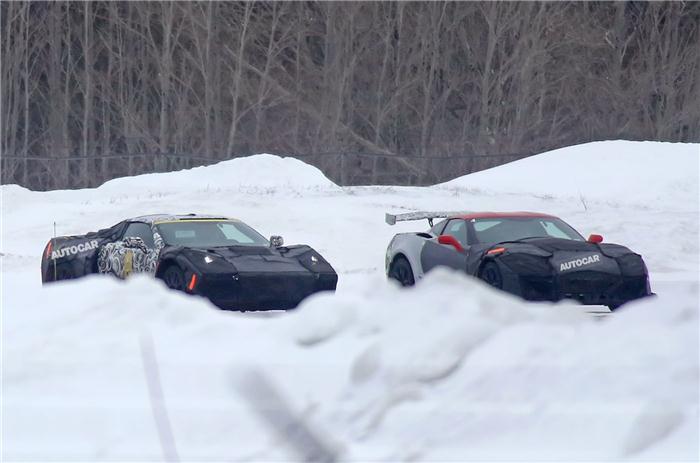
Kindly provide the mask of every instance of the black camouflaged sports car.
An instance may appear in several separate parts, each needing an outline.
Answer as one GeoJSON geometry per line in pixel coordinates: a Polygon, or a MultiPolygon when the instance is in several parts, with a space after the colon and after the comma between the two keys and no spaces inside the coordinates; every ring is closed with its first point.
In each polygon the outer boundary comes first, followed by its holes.
{"type": "Polygon", "coordinates": [[[163,280],[170,288],[204,296],[221,308],[233,310],[293,309],[306,297],[316,292],[336,290],[337,274],[331,266],[318,252],[306,245],[284,246],[281,236],[273,236],[268,240],[242,221],[229,218],[189,214],[191,215],[149,215],[126,220],[106,229],[80,236],[64,236],[51,239],[44,249],[41,266],[42,283],[75,278],[95,273],[112,274],[122,279],[135,272],[150,273],[163,280]]]}
{"type": "Polygon", "coordinates": [[[628,301],[651,295],[647,269],[641,256],[621,245],[602,243],[603,239],[600,235],[592,235],[586,240],[574,229],[559,218],[545,214],[521,212],[507,213],[488,213],[417,212],[397,215],[386,214],[387,223],[393,225],[398,221],[428,219],[431,227],[428,231],[397,234],[388,246],[386,257],[386,269],[388,277],[397,280],[404,286],[412,285],[427,272],[437,266],[451,267],[481,279],[495,287],[532,301],[557,301],[563,299],[573,299],[588,305],[607,305],[613,310],[628,301]],[[432,225],[435,218],[446,218],[436,224],[432,225]]]}

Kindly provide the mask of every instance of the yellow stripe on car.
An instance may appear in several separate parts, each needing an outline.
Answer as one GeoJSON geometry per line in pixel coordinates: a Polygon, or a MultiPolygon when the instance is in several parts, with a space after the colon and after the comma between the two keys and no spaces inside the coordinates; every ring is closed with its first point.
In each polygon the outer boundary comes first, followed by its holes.
{"type": "Polygon", "coordinates": [[[131,250],[127,250],[124,256],[123,274],[123,278],[125,278],[129,276],[132,272],[133,268],[133,253],[131,250]]]}
{"type": "Polygon", "coordinates": [[[155,221],[154,224],[159,225],[157,224],[171,223],[194,222],[242,222],[238,219],[234,218],[229,218],[225,219],[187,219],[171,220],[155,221]]]}

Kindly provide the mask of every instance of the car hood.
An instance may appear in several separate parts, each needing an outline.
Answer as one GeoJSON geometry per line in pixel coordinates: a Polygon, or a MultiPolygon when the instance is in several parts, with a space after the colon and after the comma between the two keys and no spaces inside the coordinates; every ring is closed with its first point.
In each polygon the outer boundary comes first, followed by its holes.
{"type": "Polygon", "coordinates": [[[254,273],[258,274],[267,273],[327,273],[334,272],[331,266],[316,252],[308,246],[299,246],[275,248],[252,246],[233,246],[204,249],[189,250],[191,255],[200,254],[202,258],[198,265],[203,271],[221,272],[232,271],[239,273],[254,273]],[[205,263],[203,259],[206,254],[215,259],[209,264],[205,263]]]}
{"type": "Polygon", "coordinates": [[[547,253],[553,253],[558,251],[573,252],[589,252],[593,251],[600,252],[599,245],[584,241],[580,241],[565,239],[545,237],[537,237],[499,243],[505,245],[509,248],[531,247],[535,247],[547,253]]]}
{"type": "MultiPolygon", "coordinates": [[[[625,256],[631,255],[641,262],[641,258],[623,246],[611,244],[598,244],[581,241],[553,238],[532,238],[518,241],[506,242],[498,244],[506,248],[506,261],[515,262],[518,255],[526,254],[546,258],[554,270],[561,274],[578,271],[596,271],[616,274],[620,272],[619,259],[625,256]]],[[[637,267],[643,268],[643,264],[636,263],[637,267]]]]}

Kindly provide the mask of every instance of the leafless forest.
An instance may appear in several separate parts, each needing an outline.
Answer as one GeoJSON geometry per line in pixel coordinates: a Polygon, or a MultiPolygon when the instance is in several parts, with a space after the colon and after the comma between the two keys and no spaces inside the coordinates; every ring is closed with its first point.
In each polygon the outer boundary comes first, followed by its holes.
{"type": "Polygon", "coordinates": [[[95,186],[115,176],[187,167],[260,152],[293,155],[322,168],[331,178],[345,184],[372,183],[425,184],[563,146],[601,139],[700,141],[700,2],[550,2],[433,2],[2,2],[1,118],[2,182],[43,189],[95,186]]]}

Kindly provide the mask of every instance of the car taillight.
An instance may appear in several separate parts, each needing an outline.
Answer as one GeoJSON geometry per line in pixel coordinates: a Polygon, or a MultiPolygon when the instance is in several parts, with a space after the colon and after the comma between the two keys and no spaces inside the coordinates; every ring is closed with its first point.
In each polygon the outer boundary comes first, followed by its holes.
{"type": "Polygon", "coordinates": [[[52,246],[53,244],[51,239],[47,244],[45,251],[45,259],[47,259],[50,257],[52,249],[52,246]]]}

